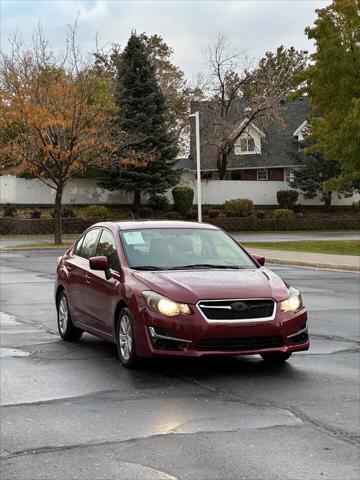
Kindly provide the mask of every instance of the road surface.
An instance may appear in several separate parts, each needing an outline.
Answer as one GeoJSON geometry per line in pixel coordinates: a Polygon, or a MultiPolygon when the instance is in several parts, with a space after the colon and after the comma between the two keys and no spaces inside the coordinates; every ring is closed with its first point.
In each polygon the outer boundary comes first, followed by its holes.
{"type": "Polygon", "coordinates": [[[85,334],[78,344],[65,343],[57,336],[53,292],[53,275],[58,251],[28,251],[24,252],[2,252],[1,257],[1,401],[2,405],[1,452],[1,476],[2,480],[69,479],[79,480],[106,479],[136,480],[179,479],[297,479],[359,480],[359,278],[357,274],[284,267],[272,267],[285,279],[301,289],[308,308],[312,347],[309,352],[295,355],[285,366],[267,367],[258,356],[194,361],[149,361],[141,371],[129,371],[123,368],[117,359],[115,346],[85,334]]]}

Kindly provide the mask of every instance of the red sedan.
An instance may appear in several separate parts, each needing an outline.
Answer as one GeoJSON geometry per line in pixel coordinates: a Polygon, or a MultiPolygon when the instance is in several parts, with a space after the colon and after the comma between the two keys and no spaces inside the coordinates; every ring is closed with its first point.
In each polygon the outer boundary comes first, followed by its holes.
{"type": "Polygon", "coordinates": [[[100,222],[89,228],[58,261],[55,289],[59,333],[64,340],[77,341],[85,331],[117,344],[119,357],[124,366],[133,367],[141,357],[164,356],[187,356],[260,354],[265,361],[284,362],[295,352],[309,349],[307,314],[299,291],[285,283],[280,277],[264,266],[264,258],[251,255],[228,234],[213,225],[173,221],[100,222]]]}

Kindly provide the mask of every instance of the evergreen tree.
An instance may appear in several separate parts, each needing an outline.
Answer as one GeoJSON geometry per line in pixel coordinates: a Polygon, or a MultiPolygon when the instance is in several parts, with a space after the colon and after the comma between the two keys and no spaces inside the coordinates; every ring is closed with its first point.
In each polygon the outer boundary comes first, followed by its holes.
{"type": "Polygon", "coordinates": [[[128,138],[127,145],[118,156],[115,166],[103,173],[101,183],[105,187],[110,190],[122,190],[134,192],[134,211],[139,207],[141,193],[152,194],[163,193],[177,183],[179,178],[179,173],[173,169],[177,152],[176,139],[169,131],[168,113],[164,97],[157,82],[154,64],[148,55],[142,38],[133,32],[124,51],[118,58],[116,80],[117,84],[116,93],[116,102],[119,112],[115,127],[128,138]]]}
{"type": "MultiPolygon", "coordinates": [[[[293,154],[294,158],[294,162],[297,166],[293,172],[293,178],[290,183],[291,187],[301,190],[305,198],[310,199],[314,198],[320,194],[326,210],[330,209],[332,201],[332,196],[333,192],[325,188],[326,183],[328,180],[338,176],[341,171],[338,161],[328,160],[319,152],[315,152],[307,154],[305,153],[310,146],[308,142],[299,142],[297,152],[293,154]]],[[[342,187],[340,193],[346,196],[351,196],[357,188],[354,181],[342,187]]]]}

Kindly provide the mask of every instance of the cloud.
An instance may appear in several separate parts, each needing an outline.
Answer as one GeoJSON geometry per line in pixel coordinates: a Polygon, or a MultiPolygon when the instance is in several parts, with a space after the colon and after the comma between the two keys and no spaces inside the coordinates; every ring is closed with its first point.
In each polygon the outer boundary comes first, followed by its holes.
{"type": "Polygon", "coordinates": [[[314,11],[327,5],[330,1],[296,0],[272,1],[263,0],[243,1],[229,1],[181,0],[156,1],[146,0],[139,1],[93,0],[64,1],[56,0],[2,0],[1,5],[1,48],[6,49],[8,44],[7,40],[15,31],[21,34],[25,40],[30,40],[33,31],[40,22],[46,35],[56,50],[62,50],[66,33],[66,26],[73,23],[79,15],[79,43],[83,50],[94,50],[97,35],[100,45],[115,43],[125,44],[132,29],[149,34],[158,33],[174,48],[174,60],[189,77],[204,69],[205,61],[203,53],[207,45],[216,38],[219,33],[227,35],[232,44],[239,49],[247,49],[251,57],[261,57],[266,50],[273,49],[282,44],[300,49],[309,49],[313,47],[304,34],[305,27],[312,24],[316,16],[314,11]]]}

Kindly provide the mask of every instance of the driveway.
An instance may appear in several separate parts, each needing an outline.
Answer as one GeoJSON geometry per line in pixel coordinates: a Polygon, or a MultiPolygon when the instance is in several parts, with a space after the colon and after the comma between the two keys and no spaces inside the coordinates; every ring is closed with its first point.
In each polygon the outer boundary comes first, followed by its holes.
{"type": "Polygon", "coordinates": [[[334,479],[359,480],[359,278],[358,274],[283,267],[273,268],[295,286],[300,287],[308,307],[312,346],[309,352],[295,355],[285,366],[267,367],[258,356],[194,361],[148,361],[140,371],[128,371],[118,363],[115,346],[86,334],[78,344],[65,343],[57,336],[52,282],[58,251],[1,252],[1,393],[2,397],[1,460],[1,476],[4,480],[65,479],[89,480],[94,479],[148,480],[165,479],[334,479]]]}

